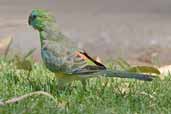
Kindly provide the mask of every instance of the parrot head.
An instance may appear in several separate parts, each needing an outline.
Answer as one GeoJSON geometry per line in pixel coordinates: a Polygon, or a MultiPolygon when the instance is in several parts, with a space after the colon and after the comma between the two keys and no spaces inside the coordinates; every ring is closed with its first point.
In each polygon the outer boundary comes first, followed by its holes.
{"type": "Polygon", "coordinates": [[[48,23],[52,23],[56,22],[55,19],[55,18],[52,14],[45,10],[39,9],[36,9],[32,10],[32,11],[29,17],[28,22],[29,25],[33,26],[33,28],[39,31],[42,31],[44,28],[48,23]]]}

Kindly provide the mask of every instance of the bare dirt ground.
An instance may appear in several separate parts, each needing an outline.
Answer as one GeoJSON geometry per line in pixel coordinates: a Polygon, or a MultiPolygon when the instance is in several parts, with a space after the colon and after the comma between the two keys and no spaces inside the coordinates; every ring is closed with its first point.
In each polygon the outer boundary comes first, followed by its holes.
{"type": "Polygon", "coordinates": [[[93,56],[97,55],[104,59],[114,59],[120,57],[128,60],[133,63],[137,63],[141,62],[152,63],[155,59],[159,60],[161,64],[171,64],[171,59],[170,55],[171,47],[171,1],[169,0],[103,0],[69,0],[50,0],[46,1],[38,0],[0,0],[0,38],[10,35],[14,37],[14,42],[12,47],[24,51],[26,51],[36,46],[37,50],[36,54],[39,59],[39,37],[37,32],[27,25],[27,20],[28,16],[32,9],[36,8],[40,8],[50,10],[56,17],[56,19],[62,31],[69,37],[77,41],[79,45],[85,49],[93,56]]]}

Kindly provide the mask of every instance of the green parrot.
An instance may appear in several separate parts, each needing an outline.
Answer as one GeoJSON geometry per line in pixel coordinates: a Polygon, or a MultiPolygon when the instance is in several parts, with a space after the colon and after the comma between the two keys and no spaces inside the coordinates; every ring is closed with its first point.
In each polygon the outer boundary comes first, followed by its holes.
{"type": "Polygon", "coordinates": [[[144,74],[132,73],[124,71],[116,71],[106,67],[106,66],[90,57],[85,51],[78,48],[75,42],[74,42],[63,34],[61,32],[58,26],[57,25],[55,18],[51,13],[45,10],[39,9],[33,9],[31,13],[28,20],[29,25],[30,25],[39,32],[40,36],[41,48],[41,53],[42,59],[47,68],[51,71],[54,72],[59,82],[59,86],[71,81],[76,80],[84,81],[85,79],[100,76],[113,77],[126,78],[130,78],[147,81],[151,81],[155,76],[144,74]],[[93,64],[89,64],[91,60],[93,64]]]}

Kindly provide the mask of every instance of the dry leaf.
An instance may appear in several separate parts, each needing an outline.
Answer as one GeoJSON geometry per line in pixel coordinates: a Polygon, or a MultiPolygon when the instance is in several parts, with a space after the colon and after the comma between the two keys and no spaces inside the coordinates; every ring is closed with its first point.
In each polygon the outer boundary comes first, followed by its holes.
{"type": "Polygon", "coordinates": [[[97,62],[102,63],[102,62],[101,58],[97,56],[95,59],[97,62]]]}
{"type": "Polygon", "coordinates": [[[13,41],[12,37],[10,36],[7,37],[0,40],[0,51],[4,53],[5,57],[6,57],[9,51],[11,45],[13,41]]]}
{"type": "Polygon", "coordinates": [[[167,75],[170,73],[171,73],[171,65],[165,65],[167,66],[163,66],[159,68],[159,71],[162,73],[160,74],[167,75]]]}
{"type": "Polygon", "coordinates": [[[13,37],[9,36],[7,37],[6,37],[0,40],[0,49],[6,49],[10,42],[11,42],[12,38],[13,37]]]}

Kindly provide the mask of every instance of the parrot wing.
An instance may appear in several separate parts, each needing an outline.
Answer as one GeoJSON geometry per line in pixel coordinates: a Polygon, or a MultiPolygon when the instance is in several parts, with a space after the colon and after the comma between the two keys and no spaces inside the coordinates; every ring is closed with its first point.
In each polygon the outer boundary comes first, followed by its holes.
{"type": "Polygon", "coordinates": [[[92,65],[87,64],[87,65],[81,68],[79,68],[73,71],[73,74],[89,74],[97,72],[100,70],[105,70],[106,69],[105,65],[104,65],[101,63],[97,61],[91,57],[84,51],[82,52],[80,51],[76,53],[78,55],[76,56],[82,58],[83,61],[87,61],[85,62],[88,63],[88,61],[92,63],[92,65]]]}

